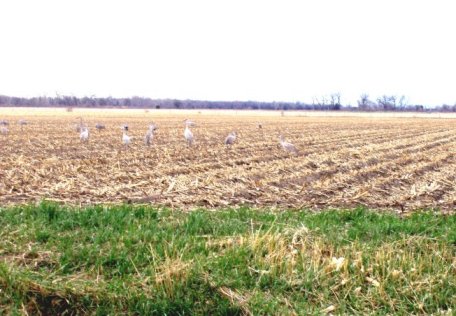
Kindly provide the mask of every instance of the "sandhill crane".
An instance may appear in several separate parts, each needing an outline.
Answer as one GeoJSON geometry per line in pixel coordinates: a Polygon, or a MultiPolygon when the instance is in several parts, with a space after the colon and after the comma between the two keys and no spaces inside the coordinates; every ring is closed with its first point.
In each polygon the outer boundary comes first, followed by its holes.
{"type": "Polygon", "coordinates": [[[0,125],[7,126],[9,125],[9,122],[6,120],[0,120],[0,125]]]}
{"type": "Polygon", "coordinates": [[[125,129],[122,136],[122,143],[126,146],[124,147],[128,147],[128,146],[131,142],[131,137],[127,135],[127,131],[125,129]]]}
{"type": "Polygon", "coordinates": [[[146,145],[149,146],[152,142],[154,135],[154,133],[157,128],[155,124],[150,124],[144,140],[146,145]]]}
{"type": "Polygon", "coordinates": [[[185,119],[184,121],[187,126],[191,127],[196,126],[195,122],[194,122],[189,119],[185,119]]]}
{"type": "Polygon", "coordinates": [[[1,126],[0,129],[0,134],[1,134],[5,135],[9,133],[9,129],[5,126],[1,126]]]}
{"type": "Polygon", "coordinates": [[[80,140],[83,142],[85,142],[89,140],[89,131],[87,127],[83,127],[80,134],[80,140]]]}
{"type": "Polygon", "coordinates": [[[236,134],[233,130],[233,132],[229,133],[227,137],[225,139],[225,145],[232,145],[236,139],[236,134]]]}
{"type": "Polygon", "coordinates": [[[144,139],[145,145],[150,146],[152,142],[153,138],[154,134],[153,136],[153,131],[149,130],[148,130],[146,134],[144,139]]]}
{"type": "Polygon", "coordinates": [[[187,119],[185,120],[184,120],[186,127],[184,131],[184,136],[187,142],[188,146],[191,146],[193,142],[194,136],[193,138],[193,134],[189,128],[189,126],[194,126],[195,124],[191,121],[187,119]]]}
{"type": "Polygon", "coordinates": [[[298,152],[297,148],[291,143],[287,142],[281,134],[279,137],[280,143],[282,147],[285,151],[291,152],[295,154],[299,153],[298,152]]]}
{"type": "Polygon", "coordinates": [[[28,122],[24,119],[20,119],[18,122],[18,123],[21,127],[21,131],[23,130],[23,126],[28,124],[28,122]]]}
{"type": "Polygon", "coordinates": [[[103,129],[105,129],[105,125],[100,123],[97,123],[95,126],[95,128],[99,131],[103,129]]]}

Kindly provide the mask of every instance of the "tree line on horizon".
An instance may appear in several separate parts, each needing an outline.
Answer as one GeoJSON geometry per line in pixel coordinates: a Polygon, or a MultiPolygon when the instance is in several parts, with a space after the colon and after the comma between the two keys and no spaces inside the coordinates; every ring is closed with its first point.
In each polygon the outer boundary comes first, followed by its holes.
{"type": "Polygon", "coordinates": [[[0,95],[0,106],[41,107],[65,107],[69,109],[75,107],[125,108],[164,109],[232,109],[271,110],[322,110],[337,111],[341,110],[356,111],[419,111],[456,112],[456,104],[452,105],[444,104],[440,106],[430,108],[423,105],[412,105],[407,103],[405,96],[384,95],[372,101],[368,94],[362,94],[358,100],[356,106],[350,105],[343,105],[341,102],[341,96],[338,92],[327,96],[313,99],[312,103],[294,102],[270,102],[248,101],[215,101],[193,100],[165,99],[154,99],[146,97],[140,97],[136,96],[127,98],[122,98],[87,96],[81,97],[61,95],[56,95],[55,97],[43,96],[29,98],[0,95]]]}

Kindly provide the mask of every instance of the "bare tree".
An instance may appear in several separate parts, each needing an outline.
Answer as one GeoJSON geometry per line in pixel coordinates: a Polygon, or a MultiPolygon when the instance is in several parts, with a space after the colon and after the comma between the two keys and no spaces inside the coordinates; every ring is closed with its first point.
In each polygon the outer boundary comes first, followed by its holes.
{"type": "Polygon", "coordinates": [[[398,103],[398,105],[401,110],[403,110],[408,107],[407,97],[406,99],[405,95],[403,95],[399,98],[398,103]]]}
{"type": "Polygon", "coordinates": [[[332,93],[330,96],[330,101],[331,109],[334,110],[340,110],[341,108],[341,95],[338,91],[337,93],[332,93]]]}
{"type": "Polygon", "coordinates": [[[393,95],[389,96],[387,95],[383,95],[377,99],[378,104],[382,110],[390,111],[393,110],[393,111],[396,110],[396,105],[397,97],[393,95]]]}
{"type": "Polygon", "coordinates": [[[377,108],[377,104],[369,99],[369,95],[366,93],[364,93],[360,95],[360,99],[357,101],[359,109],[366,111],[373,110],[374,110],[377,108]]]}

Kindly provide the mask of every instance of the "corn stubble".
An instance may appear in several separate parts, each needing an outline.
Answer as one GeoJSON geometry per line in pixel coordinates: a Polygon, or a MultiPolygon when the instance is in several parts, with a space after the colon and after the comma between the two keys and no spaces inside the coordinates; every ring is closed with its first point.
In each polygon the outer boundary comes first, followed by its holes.
{"type": "MultiPolygon", "coordinates": [[[[197,112],[147,112],[112,111],[86,112],[78,109],[71,112],[53,110],[34,111],[34,116],[26,117],[28,126],[10,125],[9,135],[0,135],[0,203],[4,204],[37,201],[44,199],[76,204],[131,202],[150,203],[182,208],[192,208],[201,206],[220,207],[244,204],[259,206],[305,208],[349,207],[360,205],[381,209],[410,210],[421,208],[437,208],[453,211],[456,198],[455,185],[456,124],[454,120],[403,118],[320,117],[278,116],[219,115],[215,114],[202,115],[197,112]],[[183,136],[184,125],[181,121],[188,116],[198,124],[192,129],[196,143],[188,148],[183,136]],[[90,140],[86,143],[81,143],[75,127],[79,120],[81,116],[90,129],[90,140]],[[153,121],[159,128],[154,137],[152,147],[145,146],[143,140],[148,126],[153,121]],[[278,142],[279,133],[299,149],[299,153],[295,155],[283,151],[278,142]],[[120,125],[128,122],[132,145],[122,146],[120,125]],[[238,138],[233,146],[224,146],[224,140],[230,131],[236,131],[238,138]],[[107,129],[97,131],[95,124],[101,121],[107,129]],[[257,127],[260,120],[263,128],[257,127]]],[[[11,123],[25,116],[21,114],[5,116],[11,123]]]]}

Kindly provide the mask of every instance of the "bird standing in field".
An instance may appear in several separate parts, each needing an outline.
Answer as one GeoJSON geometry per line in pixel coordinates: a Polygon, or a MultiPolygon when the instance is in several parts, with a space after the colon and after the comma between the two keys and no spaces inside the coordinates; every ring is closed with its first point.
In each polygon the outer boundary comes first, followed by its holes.
{"type": "Polygon", "coordinates": [[[189,128],[189,126],[194,126],[195,124],[191,121],[187,119],[183,121],[186,123],[186,127],[184,131],[184,136],[187,142],[188,146],[190,146],[193,144],[193,140],[194,140],[193,134],[189,128]]]}
{"type": "Polygon", "coordinates": [[[195,122],[194,122],[189,119],[185,119],[184,121],[187,126],[191,127],[196,126],[195,122]]]}
{"type": "Polygon", "coordinates": [[[95,126],[95,128],[99,131],[103,129],[105,129],[105,125],[100,123],[97,123],[95,126]]]}
{"type": "Polygon", "coordinates": [[[89,139],[89,131],[87,127],[83,127],[80,133],[80,140],[83,142],[87,142],[89,139]]]}
{"type": "Polygon", "coordinates": [[[18,122],[18,123],[21,127],[21,131],[22,131],[24,126],[28,124],[28,122],[24,119],[20,119],[18,122]]]}
{"type": "Polygon", "coordinates": [[[0,134],[5,135],[7,135],[9,132],[9,130],[7,126],[9,126],[9,122],[5,120],[0,120],[0,134]]]}
{"type": "Polygon", "coordinates": [[[231,145],[235,142],[236,138],[236,134],[233,130],[233,132],[229,133],[227,137],[225,139],[225,145],[231,145]]]}
{"type": "Polygon", "coordinates": [[[157,128],[155,124],[150,124],[144,140],[146,145],[149,146],[150,146],[153,140],[154,134],[154,133],[157,128]]]}
{"type": "Polygon", "coordinates": [[[291,143],[287,142],[281,134],[279,137],[280,143],[282,147],[284,150],[292,153],[297,154],[298,152],[297,148],[291,143]]]}
{"type": "Polygon", "coordinates": [[[128,147],[128,146],[131,142],[131,137],[127,135],[127,131],[125,129],[122,136],[122,143],[126,146],[124,147],[128,147]]]}

